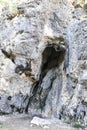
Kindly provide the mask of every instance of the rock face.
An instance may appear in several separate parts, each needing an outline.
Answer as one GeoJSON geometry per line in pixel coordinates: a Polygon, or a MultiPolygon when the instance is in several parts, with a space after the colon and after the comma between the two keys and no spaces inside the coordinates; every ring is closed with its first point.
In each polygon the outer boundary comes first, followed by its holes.
{"type": "Polygon", "coordinates": [[[26,112],[31,115],[36,115],[44,117],[50,117],[54,116],[60,119],[66,119],[83,121],[83,123],[85,119],[85,125],[87,122],[87,61],[87,8],[86,10],[87,1],[85,0],[43,0],[24,0],[17,1],[15,0],[7,2],[6,0],[1,0],[0,3],[0,114],[7,114],[16,112],[21,113],[26,112]]]}

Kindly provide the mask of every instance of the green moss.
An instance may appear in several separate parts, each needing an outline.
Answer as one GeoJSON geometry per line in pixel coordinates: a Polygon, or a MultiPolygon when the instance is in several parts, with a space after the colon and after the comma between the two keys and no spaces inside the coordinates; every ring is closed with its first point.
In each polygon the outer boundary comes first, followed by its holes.
{"type": "Polygon", "coordinates": [[[83,126],[81,124],[77,123],[76,123],[72,126],[75,128],[83,128],[83,126]]]}

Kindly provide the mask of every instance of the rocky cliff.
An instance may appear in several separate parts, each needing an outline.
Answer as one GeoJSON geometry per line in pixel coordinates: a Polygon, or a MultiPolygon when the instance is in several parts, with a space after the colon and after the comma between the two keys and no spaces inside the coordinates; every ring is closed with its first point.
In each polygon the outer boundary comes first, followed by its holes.
{"type": "Polygon", "coordinates": [[[27,113],[32,116],[37,115],[43,117],[56,117],[59,119],[63,120],[79,121],[83,123],[87,124],[87,1],[85,0],[18,0],[0,0],[0,114],[18,113],[27,113]]]}

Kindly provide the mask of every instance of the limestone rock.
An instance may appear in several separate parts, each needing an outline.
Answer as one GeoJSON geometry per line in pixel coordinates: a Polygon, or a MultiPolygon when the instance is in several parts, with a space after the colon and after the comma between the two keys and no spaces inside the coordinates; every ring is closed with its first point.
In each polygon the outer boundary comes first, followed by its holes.
{"type": "Polygon", "coordinates": [[[39,126],[42,125],[40,126],[49,125],[52,123],[48,120],[43,119],[36,117],[35,116],[31,122],[31,124],[34,124],[39,126]]]}
{"type": "Polygon", "coordinates": [[[43,117],[55,117],[64,120],[79,121],[83,123],[87,116],[87,14],[86,7],[87,1],[85,0],[39,0],[22,0],[18,1],[16,0],[10,1],[1,0],[0,3],[0,96],[0,113],[12,113],[17,112],[21,113],[26,112],[32,116],[37,115],[43,117]]]}

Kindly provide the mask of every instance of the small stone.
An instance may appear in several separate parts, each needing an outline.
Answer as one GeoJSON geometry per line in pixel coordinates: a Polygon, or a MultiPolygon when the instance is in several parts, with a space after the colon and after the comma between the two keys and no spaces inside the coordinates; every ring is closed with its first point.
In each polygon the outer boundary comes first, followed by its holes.
{"type": "Polygon", "coordinates": [[[49,129],[49,127],[47,126],[42,127],[45,129],[49,129]]]}

